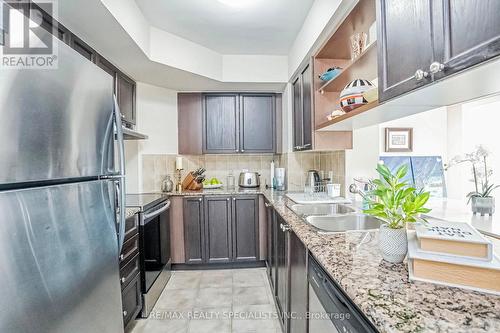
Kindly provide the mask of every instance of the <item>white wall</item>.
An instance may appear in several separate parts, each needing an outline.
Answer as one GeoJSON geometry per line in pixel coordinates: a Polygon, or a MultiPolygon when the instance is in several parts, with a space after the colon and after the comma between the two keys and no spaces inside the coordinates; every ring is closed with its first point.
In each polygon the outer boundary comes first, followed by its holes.
{"type": "Polygon", "coordinates": [[[223,64],[223,60],[221,54],[205,47],[157,28],[151,27],[150,30],[151,36],[150,55],[150,59],[156,62],[211,78],[217,80],[222,80],[223,64]]]}
{"type": "Polygon", "coordinates": [[[289,71],[288,69],[289,77],[292,76],[312,49],[323,34],[325,38],[329,31],[324,31],[327,26],[333,28],[340,22],[348,8],[357,2],[356,0],[315,0],[296,38],[290,50],[288,57],[289,71]],[[333,19],[335,13],[335,18],[333,19]]]}
{"type": "Polygon", "coordinates": [[[137,85],[136,101],[137,113],[137,123],[136,130],[149,136],[148,140],[130,141],[125,141],[126,171],[126,179],[127,193],[138,193],[142,192],[142,154],[177,154],[178,146],[177,97],[178,92],[138,82],[137,85]]]}
{"type": "Polygon", "coordinates": [[[288,82],[288,56],[258,55],[223,55],[223,62],[222,81],[227,82],[288,82]]]}
{"type": "Polygon", "coordinates": [[[137,83],[137,94],[136,98],[137,102],[138,123],[137,130],[140,132],[149,136],[147,140],[140,141],[139,147],[141,154],[177,154],[178,148],[178,131],[177,108],[177,92],[175,91],[142,83],[137,83]]]}
{"type": "MultiPolygon", "coordinates": [[[[500,122],[500,95],[490,98],[468,103],[462,105],[463,128],[462,129],[462,152],[467,153],[475,150],[477,145],[483,145],[490,153],[488,160],[488,166],[493,169],[493,174],[489,181],[495,184],[500,184],[500,132],[499,128],[500,122]]],[[[469,181],[471,177],[470,165],[465,165],[461,168],[463,176],[461,179],[462,187],[462,196],[473,190],[473,183],[469,181]]],[[[500,190],[497,190],[496,195],[500,195],[500,190]]]]}
{"type": "Polygon", "coordinates": [[[353,150],[346,150],[345,155],[346,189],[345,193],[349,193],[348,189],[349,185],[353,183],[353,178],[373,178],[377,176],[375,169],[379,160],[379,147],[380,133],[379,126],[376,125],[365,128],[359,129],[353,131],[353,150]]]}
{"type": "Polygon", "coordinates": [[[424,112],[411,116],[384,123],[379,125],[380,129],[379,151],[381,156],[442,156],[446,161],[447,155],[447,115],[446,108],[440,108],[424,112]],[[413,152],[396,152],[398,153],[385,152],[385,128],[405,128],[408,127],[413,128],[413,152]]]}
{"type": "Polygon", "coordinates": [[[150,25],[144,16],[134,0],[100,0],[108,10],[116,19],[124,29],[131,37],[134,41],[142,50],[145,54],[149,54],[150,40],[150,33],[149,29],[150,25]]]}

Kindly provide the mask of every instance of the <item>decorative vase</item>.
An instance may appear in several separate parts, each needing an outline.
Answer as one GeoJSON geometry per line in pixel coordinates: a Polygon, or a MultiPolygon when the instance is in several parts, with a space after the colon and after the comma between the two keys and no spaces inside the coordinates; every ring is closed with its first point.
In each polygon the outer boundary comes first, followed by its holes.
{"type": "Polygon", "coordinates": [[[381,251],[383,259],[389,262],[394,263],[401,263],[406,256],[408,249],[407,237],[406,228],[393,229],[388,227],[387,225],[382,225],[379,230],[379,247],[381,251]]]}
{"type": "Polygon", "coordinates": [[[490,196],[488,197],[472,197],[471,200],[472,205],[472,210],[473,214],[479,214],[483,217],[486,213],[487,214],[491,216],[495,211],[495,198],[490,196]]]}

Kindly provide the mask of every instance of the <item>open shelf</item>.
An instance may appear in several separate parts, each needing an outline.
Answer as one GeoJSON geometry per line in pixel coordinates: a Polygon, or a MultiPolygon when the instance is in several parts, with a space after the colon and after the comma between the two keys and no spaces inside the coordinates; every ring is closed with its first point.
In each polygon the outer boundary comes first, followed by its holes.
{"type": "Polygon", "coordinates": [[[379,105],[379,101],[373,101],[375,102],[368,103],[353,110],[343,115],[333,119],[320,124],[315,128],[315,130],[319,130],[324,129],[333,125],[337,123],[346,121],[348,119],[359,115],[379,105]]]}
{"type": "Polygon", "coordinates": [[[364,79],[371,80],[377,76],[377,52],[376,41],[367,47],[357,58],[344,68],[343,68],[341,73],[331,80],[324,83],[317,91],[330,92],[341,92],[348,83],[356,79],[364,79]]]}

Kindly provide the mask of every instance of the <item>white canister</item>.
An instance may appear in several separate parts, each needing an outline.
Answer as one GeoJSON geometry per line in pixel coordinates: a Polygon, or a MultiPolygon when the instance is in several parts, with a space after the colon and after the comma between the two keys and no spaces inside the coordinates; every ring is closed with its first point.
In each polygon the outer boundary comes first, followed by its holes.
{"type": "Polygon", "coordinates": [[[339,184],[327,184],[327,192],[328,196],[333,197],[339,197],[341,193],[340,194],[341,185],[339,184]]]}

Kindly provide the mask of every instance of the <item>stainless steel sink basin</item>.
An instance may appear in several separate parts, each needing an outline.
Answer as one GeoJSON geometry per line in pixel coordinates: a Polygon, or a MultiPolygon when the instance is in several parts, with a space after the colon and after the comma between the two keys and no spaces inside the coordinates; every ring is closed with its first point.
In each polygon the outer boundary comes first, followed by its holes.
{"type": "Polygon", "coordinates": [[[290,209],[300,216],[323,215],[335,215],[352,213],[356,210],[348,206],[340,204],[321,204],[309,205],[299,204],[295,204],[290,207],[290,209]]]}
{"type": "Polygon", "coordinates": [[[307,223],[320,230],[324,232],[341,232],[359,230],[370,230],[379,229],[383,221],[374,217],[366,215],[358,214],[347,214],[349,215],[327,216],[310,216],[306,218],[307,223]]]}

